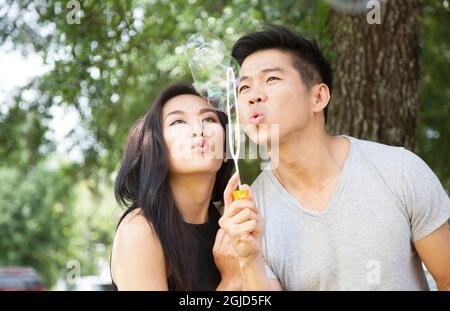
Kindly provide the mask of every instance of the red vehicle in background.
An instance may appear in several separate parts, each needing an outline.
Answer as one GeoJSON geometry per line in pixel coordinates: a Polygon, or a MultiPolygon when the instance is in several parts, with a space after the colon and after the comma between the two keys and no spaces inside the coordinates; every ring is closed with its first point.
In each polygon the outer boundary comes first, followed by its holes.
{"type": "Polygon", "coordinates": [[[45,290],[41,279],[37,273],[33,268],[29,267],[0,267],[0,291],[41,291],[45,290]]]}

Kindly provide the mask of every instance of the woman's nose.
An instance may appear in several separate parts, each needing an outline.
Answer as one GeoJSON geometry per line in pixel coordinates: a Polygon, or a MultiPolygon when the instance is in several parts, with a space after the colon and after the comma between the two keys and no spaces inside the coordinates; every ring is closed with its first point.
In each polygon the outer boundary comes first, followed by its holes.
{"type": "Polygon", "coordinates": [[[193,137],[202,136],[203,136],[204,132],[203,124],[201,119],[199,118],[195,118],[193,123],[192,126],[192,131],[193,137]]]}

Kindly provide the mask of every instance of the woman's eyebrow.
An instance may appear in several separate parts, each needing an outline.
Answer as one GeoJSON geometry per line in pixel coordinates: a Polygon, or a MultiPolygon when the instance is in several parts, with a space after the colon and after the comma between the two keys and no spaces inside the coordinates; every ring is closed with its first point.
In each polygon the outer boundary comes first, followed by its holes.
{"type": "Polygon", "coordinates": [[[217,114],[217,111],[215,109],[209,108],[202,108],[199,112],[199,114],[203,114],[209,112],[214,112],[212,113],[217,114]]]}
{"type": "Polygon", "coordinates": [[[184,114],[184,112],[180,110],[175,110],[167,114],[167,116],[163,119],[165,119],[171,115],[176,114],[184,114]]]}

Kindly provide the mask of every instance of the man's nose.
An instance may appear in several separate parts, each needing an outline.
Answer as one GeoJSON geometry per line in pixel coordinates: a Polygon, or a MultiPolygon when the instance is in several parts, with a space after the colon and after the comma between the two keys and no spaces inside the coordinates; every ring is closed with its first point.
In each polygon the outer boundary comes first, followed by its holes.
{"type": "Polygon", "coordinates": [[[261,92],[257,91],[259,92],[254,92],[249,98],[249,103],[253,105],[253,104],[257,103],[261,103],[267,100],[267,96],[262,92],[261,92]]]}

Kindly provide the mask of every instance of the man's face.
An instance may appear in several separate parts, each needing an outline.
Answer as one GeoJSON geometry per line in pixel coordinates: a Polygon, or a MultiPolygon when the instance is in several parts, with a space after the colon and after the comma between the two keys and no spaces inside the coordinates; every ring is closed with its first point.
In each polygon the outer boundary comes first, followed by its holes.
{"type": "Polygon", "coordinates": [[[238,100],[240,121],[250,139],[259,144],[268,144],[275,139],[270,137],[271,127],[279,125],[279,139],[280,143],[291,134],[303,129],[307,125],[313,114],[311,109],[314,101],[314,97],[302,80],[299,73],[293,64],[292,56],[287,52],[274,49],[270,49],[253,53],[246,58],[241,67],[240,80],[238,87],[238,100]]]}

